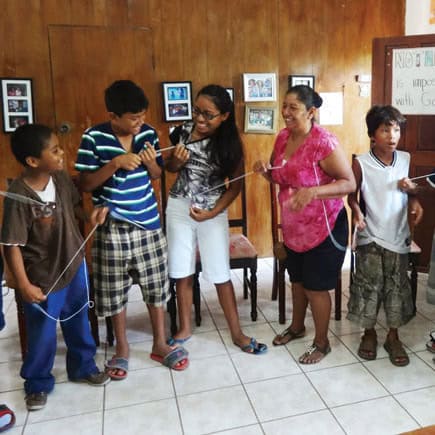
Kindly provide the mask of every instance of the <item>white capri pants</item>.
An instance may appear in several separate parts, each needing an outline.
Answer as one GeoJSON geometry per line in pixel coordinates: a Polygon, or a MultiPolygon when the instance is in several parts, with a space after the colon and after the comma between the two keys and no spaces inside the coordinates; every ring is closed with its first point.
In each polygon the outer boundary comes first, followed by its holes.
{"type": "Polygon", "coordinates": [[[195,273],[196,255],[197,245],[200,253],[203,277],[208,281],[214,284],[224,283],[230,280],[229,254],[229,229],[228,218],[226,210],[215,217],[202,222],[197,222],[188,215],[191,205],[190,199],[169,197],[166,212],[166,233],[168,245],[168,268],[170,278],[176,279],[188,277],[195,273]]]}

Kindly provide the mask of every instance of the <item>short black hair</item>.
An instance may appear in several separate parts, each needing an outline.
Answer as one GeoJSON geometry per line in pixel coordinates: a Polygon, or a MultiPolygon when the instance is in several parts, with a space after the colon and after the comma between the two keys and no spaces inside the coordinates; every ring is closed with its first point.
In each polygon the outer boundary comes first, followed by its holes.
{"type": "Polygon", "coordinates": [[[147,109],[149,105],[149,102],[143,90],[133,82],[129,80],[119,80],[112,83],[105,91],[105,103],[107,111],[115,113],[117,116],[121,116],[126,113],[138,113],[147,109]]]}
{"type": "Polygon", "coordinates": [[[374,105],[367,113],[366,118],[367,132],[369,137],[372,138],[379,126],[383,124],[388,125],[392,125],[396,123],[401,127],[405,124],[406,118],[402,115],[400,111],[394,107],[390,105],[386,105],[382,106],[378,105],[374,105]]]}
{"type": "Polygon", "coordinates": [[[17,128],[11,136],[11,148],[14,155],[18,162],[24,166],[28,166],[26,162],[26,157],[31,157],[40,158],[43,149],[46,148],[53,132],[53,131],[50,127],[40,124],[27,124],[17,128]]]}

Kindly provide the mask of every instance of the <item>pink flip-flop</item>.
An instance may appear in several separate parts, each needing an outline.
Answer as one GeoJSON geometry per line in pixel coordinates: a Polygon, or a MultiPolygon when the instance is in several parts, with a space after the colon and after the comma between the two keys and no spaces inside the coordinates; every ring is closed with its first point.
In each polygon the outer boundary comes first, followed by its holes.
{"type": "Polygon", "coordinates": [[[167,367],[177,371],[181,371],[186,369],[189,366],[188,353],[183,347],[177,347],[164,356],[164,357],[154,353],[150,353],[150,358],[158,362],[167,367]]]}
{"type": "Polygon", "coordinates": [[[128,359],[126,358],[113,356],[111,359],[105,362],[105,370],[109,377],[114,380],[123,380],[127,378],[128,374],[128,359]],[[124,372],[122,375],[118,374],[120,370],[124,372]],[[112,373],[115,369],[118,373],[112,373]]]}
{"type": "Polygon", "coordinates": [[[0,408],[0,432],[6,431],[6,430],[10,428],[14,425],[16,420],[14,412],[5,405],[1,403],[0,408]]]}

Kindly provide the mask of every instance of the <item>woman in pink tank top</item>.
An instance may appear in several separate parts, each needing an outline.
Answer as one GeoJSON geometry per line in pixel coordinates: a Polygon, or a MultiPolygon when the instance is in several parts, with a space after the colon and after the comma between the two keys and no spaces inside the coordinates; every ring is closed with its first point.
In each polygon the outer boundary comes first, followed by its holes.
{"type": "Polygon", "coordinates": [[[335,136],[314,122],[316,112],[323,102],[321,98],[311,87],[300,85],[289,88],[282,106],[282,114],[286,126],[277,136],[269,164],[258,160],[254,165],[254,171],[259,172],[269,181],[279,184],[279,200],[281,211],[281,221],[284,243],[287,253],[287,268],[292,286],[293,316],[290,326],[274,338],[273,345],[283,345],[294,339],[303,337],[305,333],[305,315],[309,303],[312,312],[315,328],[313,343],[299,359],[300,364],[310,364],[319,362],[331,349],[327,335],[331,310],[331,301],[329,293],[334,287],[343,262],[348,239],[348,223],[342,197],[355,190],[356,186],[354,177],[349,163],[335,136]]]}

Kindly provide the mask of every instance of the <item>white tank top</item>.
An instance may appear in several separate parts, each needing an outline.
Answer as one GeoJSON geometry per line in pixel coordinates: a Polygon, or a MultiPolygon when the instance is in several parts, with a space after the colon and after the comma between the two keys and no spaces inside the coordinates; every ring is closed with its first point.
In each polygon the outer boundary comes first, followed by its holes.
{"type": "Polygon", "coordinates": [[[392,164],[387,166],[371,152],[357,157],[362,173],[361,192],[366,208],[365,214],[366,228],[358,232],[357,245],[364,245],[374,242],[384,248],[397,253],[409,253],[410,241],[410,233],[408,223],[408,195],[398,189],[398,180],[408,176],[410,157],[409,153],[402,151],[394,151],[392,164]]]}

